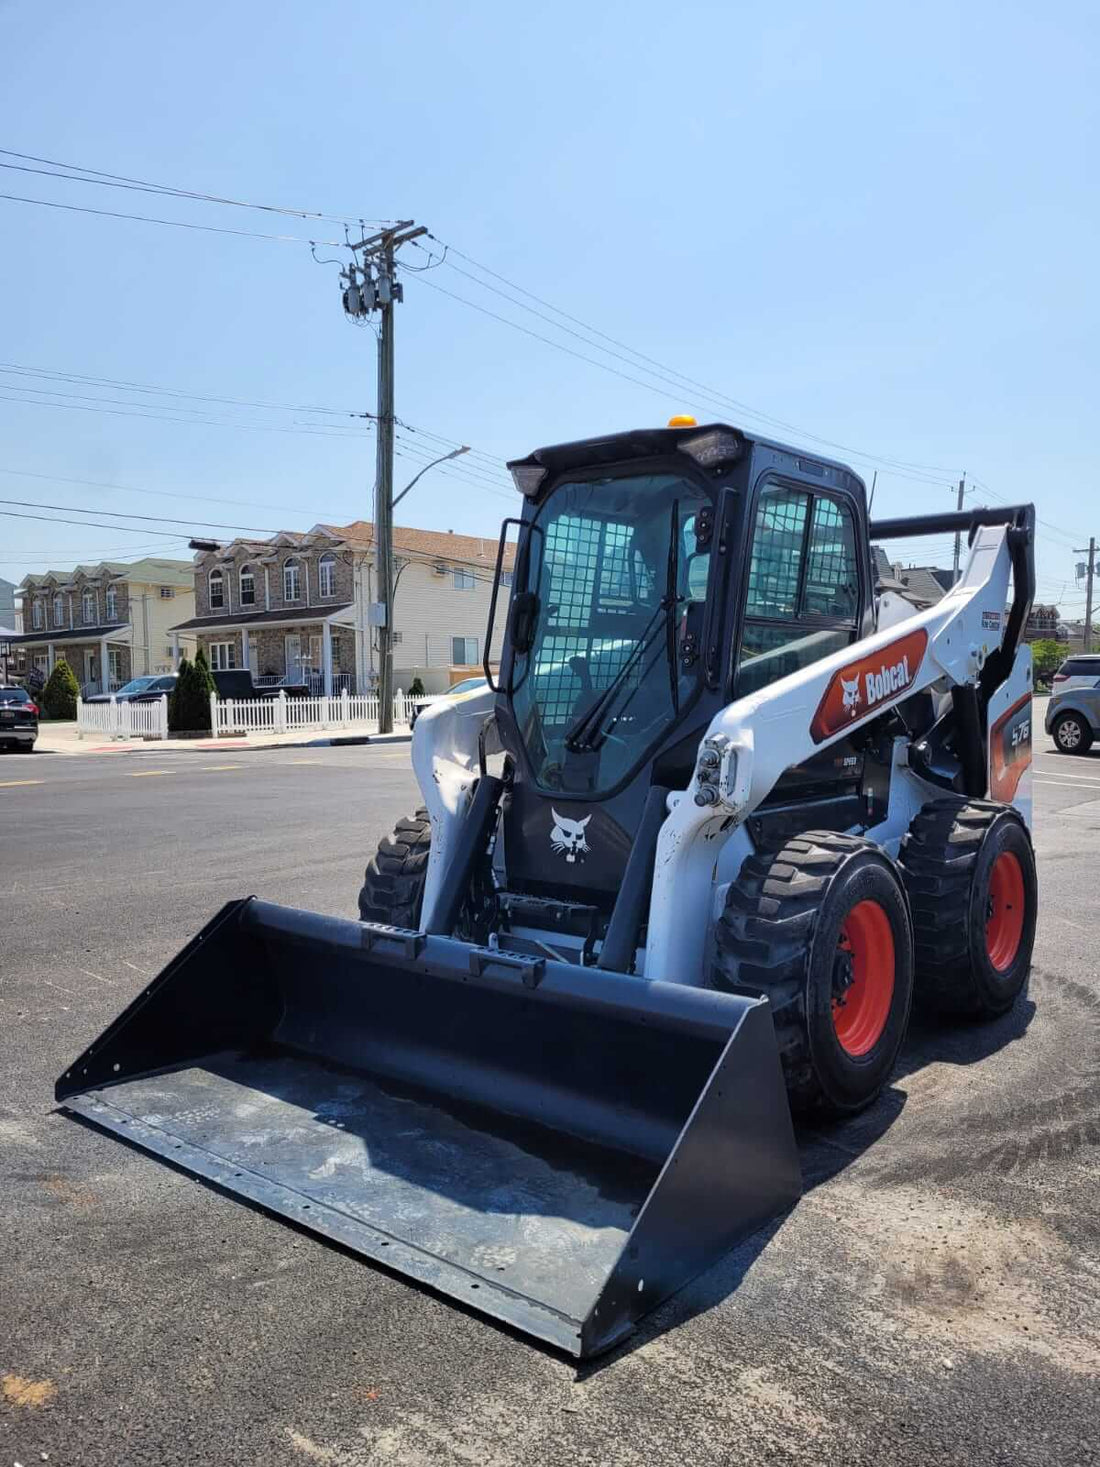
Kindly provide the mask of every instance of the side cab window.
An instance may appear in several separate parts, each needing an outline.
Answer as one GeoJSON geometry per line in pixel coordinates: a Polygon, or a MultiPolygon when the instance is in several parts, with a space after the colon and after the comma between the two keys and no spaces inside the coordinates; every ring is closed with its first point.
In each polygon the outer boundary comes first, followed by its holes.
{"type": "Polygon", "coordinates": [[[860,566],[852,507],[844,499],[776,482],[766,484],[758,500],[754,521],[735,692],[738,697],[751,693],[848,645],[857,634],[860,605],[860,566]]]}

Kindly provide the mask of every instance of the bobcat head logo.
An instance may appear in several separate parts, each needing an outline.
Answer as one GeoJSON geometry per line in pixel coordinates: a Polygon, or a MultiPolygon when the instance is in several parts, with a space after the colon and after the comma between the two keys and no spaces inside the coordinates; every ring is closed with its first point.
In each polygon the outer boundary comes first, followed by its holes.
{"type": "Polygon", "coordinates": [[[580,821],[565,818],[552,808],[554,824],[550,834],[551,847],[555,853],[564,856],[567,863],[572,864],[582,862],[589,849],[585,836],[585,830],[591,818],[591,814],[580,821]]]}
{"type": "Polygon", "coordinates": [[[860,700],[858,673],[855,678],[848,680],[841,677],[841,683],[843,690],[843,707],[849,711],[849,715],[855,717],[860,700]]]}

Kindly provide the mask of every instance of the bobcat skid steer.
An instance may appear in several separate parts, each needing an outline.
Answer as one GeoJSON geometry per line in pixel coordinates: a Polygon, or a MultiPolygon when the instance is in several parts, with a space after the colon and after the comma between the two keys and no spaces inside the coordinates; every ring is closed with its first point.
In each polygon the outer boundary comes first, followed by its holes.
{"type": "Polygon", "coordinates": [[[1031,506],[868,523],[864,484],[845,466],[720,425],[688,424],[545,448],[511,465],[523,512],[502,529],[487,651],[515,526],[515,556],[498,679],[422,712],[411,747],[423,801],[370,860],[355,922],[244,899],[229,903],[57,1082],[64,1107],[228,1191],[580,1357],[610,1348],[653,1307],[798,1198],[800,1185],[791,1109],[851,1113],[872,1102],[891,1075],[915,995],[941,1010],[979,1018],[1005,1012],[1027,980],[1035,927],[1036,881],[1030,834],[1031,664],[1021,637],[1035,586],[1031,506]],[[969,556],[959,582],[924,612],[877,584],[871,542],[944,531],[968,534],[969,556]]]}

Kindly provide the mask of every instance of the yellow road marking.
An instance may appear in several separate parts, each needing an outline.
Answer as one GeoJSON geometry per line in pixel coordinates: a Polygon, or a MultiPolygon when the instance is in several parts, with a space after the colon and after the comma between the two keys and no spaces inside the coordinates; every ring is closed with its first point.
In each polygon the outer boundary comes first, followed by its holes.
{"type": "Polygon", "coordinates": [[[173,774],[179,771],[174,770],[147,770],[145,771],[129,772],[128,777],[140,778],[141,777],[148,777],[173,774]]]}
{"type": "Polygon", "coordinates": [[[239,769],[244,766],[236,764],[213,766],[204,766],[204,769],[208,772],[226,771],[239,769]]]}
{"type": "Polygon", "coordinates": [[[43,784],[42,780],[29,779],[27,780],[18,780],[0,781],[0,787],[7,787],[36,785],[43,784]]]}

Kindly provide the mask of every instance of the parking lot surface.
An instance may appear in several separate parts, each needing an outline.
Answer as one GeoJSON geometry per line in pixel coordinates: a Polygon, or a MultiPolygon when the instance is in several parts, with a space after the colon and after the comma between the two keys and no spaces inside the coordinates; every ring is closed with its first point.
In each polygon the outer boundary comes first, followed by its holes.
{"type": "Polygon", "coordinates": [[[1060,757],[1040,733],[1034,773],[1041,910],[1031,990],[1001,1022],[950,1029],[915,1023],[892,1084],[872,1110],[851,1122],[800,1129],[807,1192],[795,1209],[661,1308],[621,1350],[584,1368],[213,1190],[56,1111],[53,1080],[227,898],[248,894],[350,917],[366,854],[417,798],[406,747],[52,757],[46,754],[0,758],[0,1464],[265,1464],[269,1467],[483,1467],[714,1463],[1072,1464],[1097,1462],[1100,1370],[1100,989],[1096,893],[1100,884],[1100,754],[1060,757]]]}

